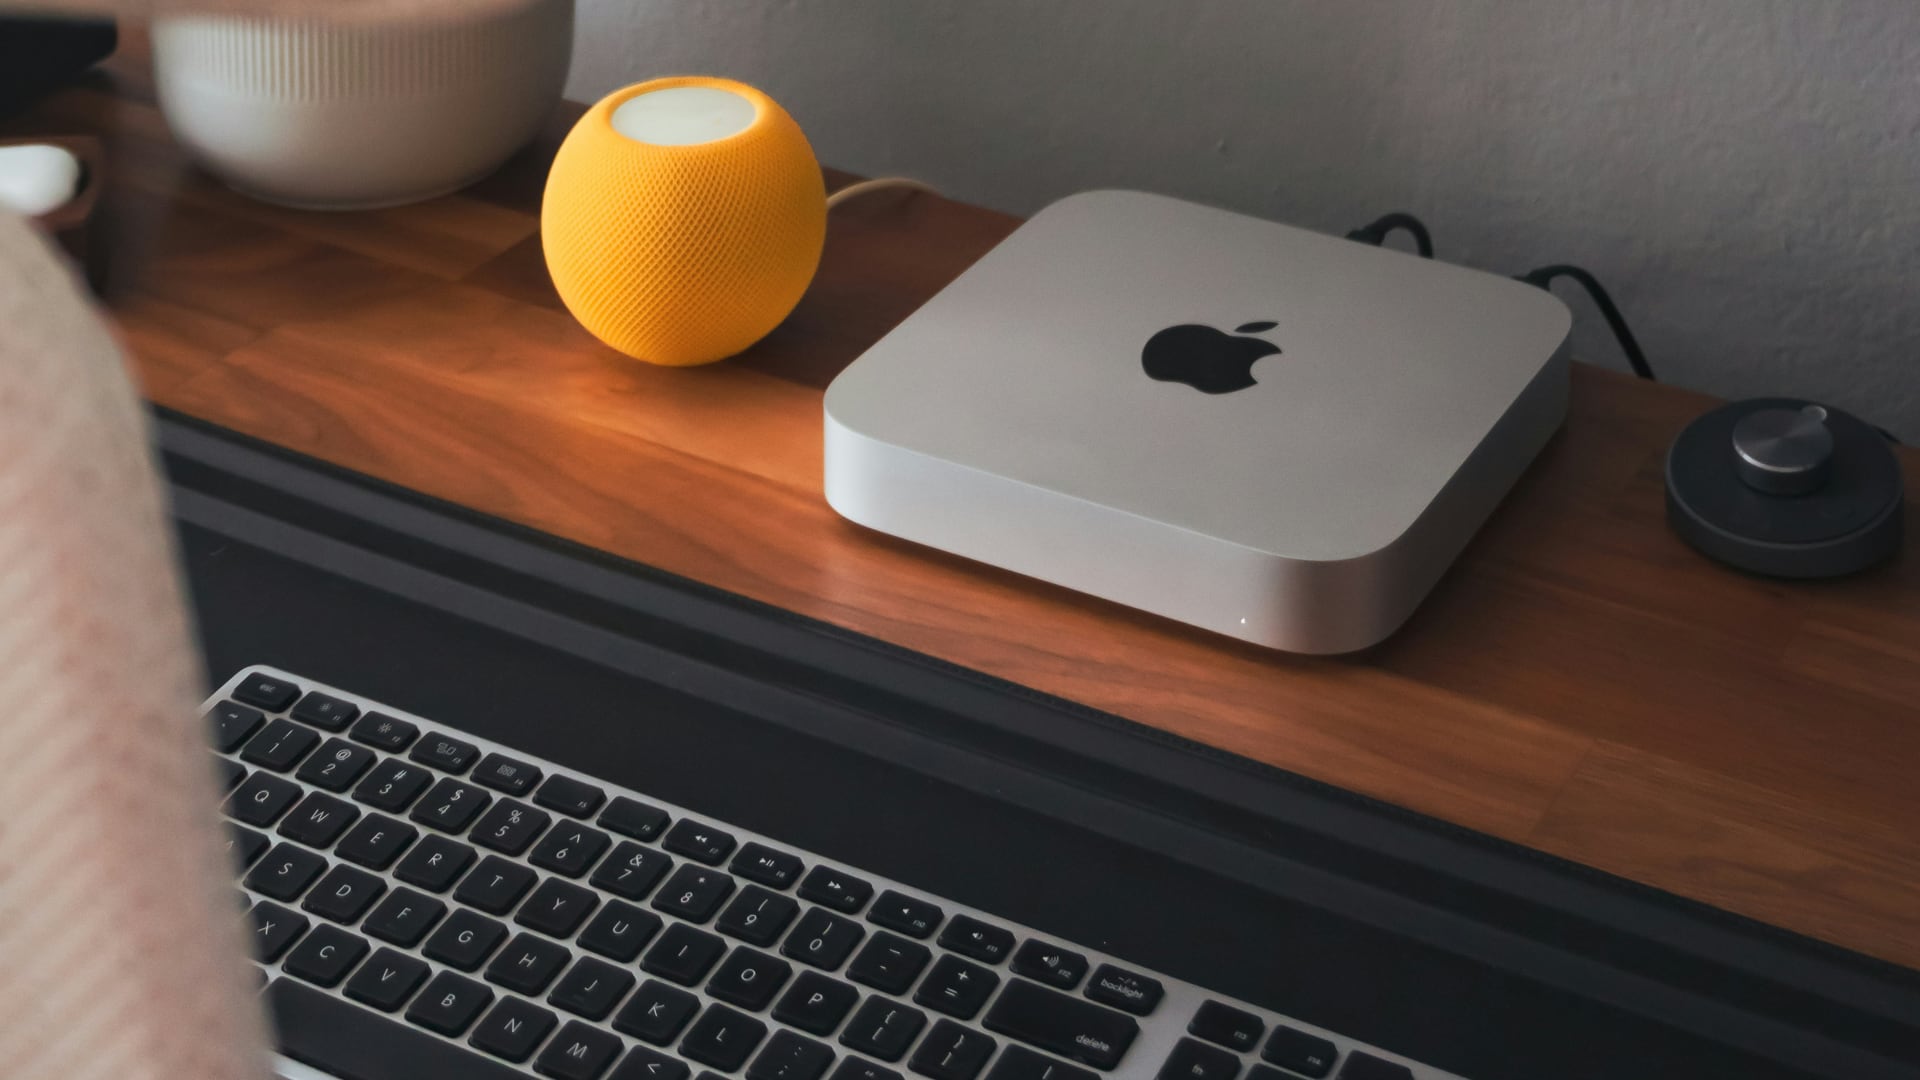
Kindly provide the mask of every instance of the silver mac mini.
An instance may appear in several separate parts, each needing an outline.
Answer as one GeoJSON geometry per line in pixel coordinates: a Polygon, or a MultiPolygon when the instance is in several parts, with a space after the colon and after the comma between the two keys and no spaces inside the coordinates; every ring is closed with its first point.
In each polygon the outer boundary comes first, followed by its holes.
{"type": "Polygon", "coordinates": [[[1327,654],[1363,649],[1389,636],[1412,612],[1565,417],[1570,311],[1548,292],[1501,277],[1150,194],[1100,190],[1048,206],[844,371],[825,395],[825,497],[851,522],[1243,640],[1292,652],[1327,654]]]}

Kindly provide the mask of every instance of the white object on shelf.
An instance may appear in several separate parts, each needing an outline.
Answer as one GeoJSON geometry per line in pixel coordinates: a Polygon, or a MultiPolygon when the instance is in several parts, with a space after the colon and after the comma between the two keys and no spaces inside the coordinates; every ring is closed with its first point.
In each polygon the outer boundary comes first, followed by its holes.
{"type": "Polygon", "coordinates": [[[574,0],[528,0],[477,18],[416,24],[328,22],[209,15],[173,16],[156,20],[152,39],[158,100],[176,136],[212,171],[238,190],[266,201],[313,209],[363,209],[418,201],[458,189],[486,176],[535,136],[558,102],[572,57],[574,0]]]}
{"type": "Polygon", "coordinates": [[[81,164],[72,153],[61,147],[43,144],[29,144],[0,147],[0,207],[28,217],[45,214],[71,200],[80,188],[81,164]]]}

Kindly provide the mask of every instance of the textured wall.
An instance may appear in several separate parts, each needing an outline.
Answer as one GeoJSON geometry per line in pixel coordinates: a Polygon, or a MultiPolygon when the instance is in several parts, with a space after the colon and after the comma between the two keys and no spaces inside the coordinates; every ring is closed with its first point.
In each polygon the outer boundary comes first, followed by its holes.
{"type": "MultiPolygon", "coordinates": [[[[962,198],[1025,213],[1079,188],[1120,186],[1162,191],[1332,232],[1391,208],[1414,210],[1434,226],[1443,258],[1507,273],[1558,260],[1584,263],[1612,285],[1664,379],[1732,396],[1785,392],[1831,400],[1920,442],[1920,3],[1904,0],[1001,0],[583,0],[572,96],[589,98],[641,77],[686,70],[731,75],[762,85],[797,115],[824,160],[859,172],[919,175],[962,198]]],[[[1596,314],[1578,300],[1582,357],[1618,364],[1596,314]]]]}

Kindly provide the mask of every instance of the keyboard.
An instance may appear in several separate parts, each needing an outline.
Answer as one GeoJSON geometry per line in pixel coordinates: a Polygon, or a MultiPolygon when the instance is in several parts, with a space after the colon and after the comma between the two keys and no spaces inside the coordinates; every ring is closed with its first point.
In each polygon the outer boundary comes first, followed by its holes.
{"type": "Polygon", "coordinates": [[[248,928],[288,1078],[328,1075],[348,1080],[489,1080],[538,1076],[567,1080],[1010,1080],[1459,1080],[1451,1074],[1163,974],[1061,936],[1047,934],[593,777],[291,673],[259,666],[239,673],[204,706],[248,928]]]}

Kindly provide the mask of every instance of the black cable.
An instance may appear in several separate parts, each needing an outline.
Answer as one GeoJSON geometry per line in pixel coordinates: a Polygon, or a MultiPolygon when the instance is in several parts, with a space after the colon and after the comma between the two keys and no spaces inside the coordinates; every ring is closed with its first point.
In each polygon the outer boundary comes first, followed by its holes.
{"type": "Polygon", "coordinates": [[[1635,374],[1644,379],[1657,381],[1645,355],[1622,314],[1607,291],[1591,273],[1579,267],[1565,264],[1557,264],[1533,270],[1519,276],[1515,279],[1550,292],[1551,281],[1560,277],[1570,278],[1582,286],[1590,296],[1608,323],[1635,374]]]}
{"type": "Polygon", "coordinates": [[[1424,258],[1433,259],[1434,249],[1430,232],[1420,220],[1410,214],[1398,211],[1384,215],[1370,224],[1353,230],[1347,234],[1347,239],[1376,246],[1382,246],[1388,234],[1397,229],[1405,231],[1413,238],[1419,255],[1424,258]]]}

